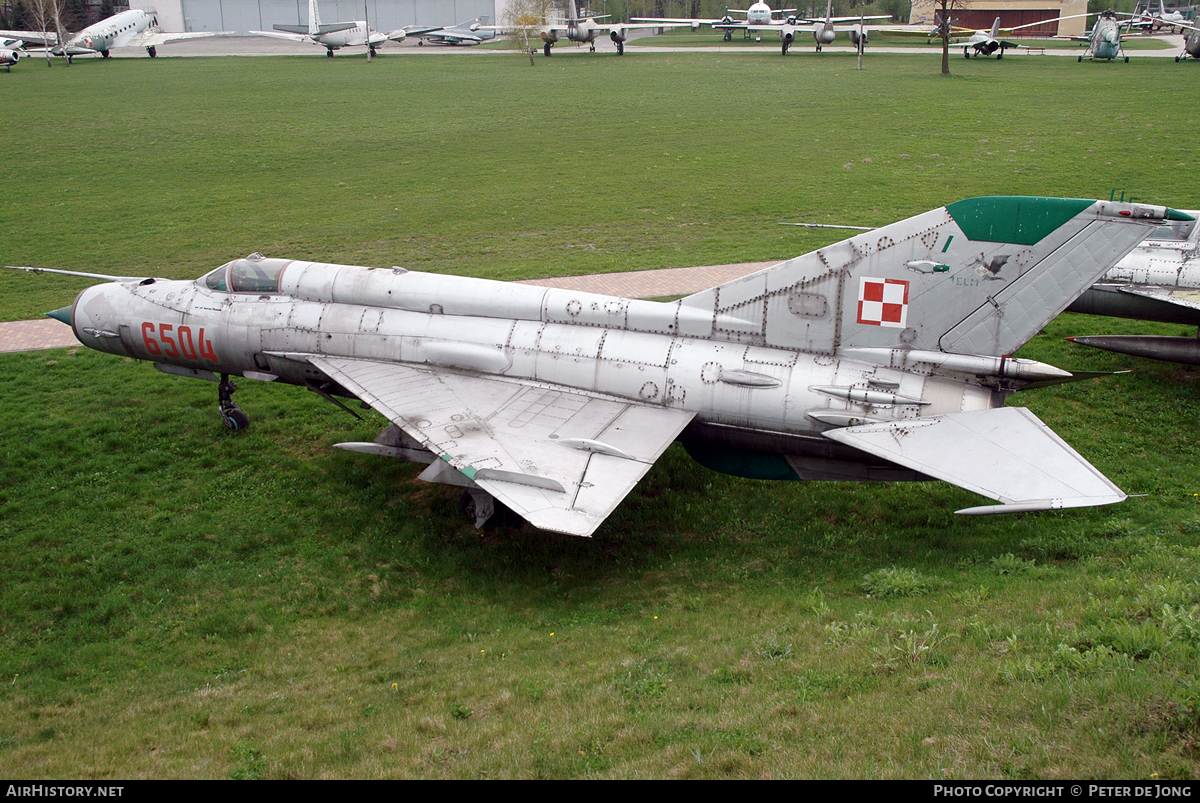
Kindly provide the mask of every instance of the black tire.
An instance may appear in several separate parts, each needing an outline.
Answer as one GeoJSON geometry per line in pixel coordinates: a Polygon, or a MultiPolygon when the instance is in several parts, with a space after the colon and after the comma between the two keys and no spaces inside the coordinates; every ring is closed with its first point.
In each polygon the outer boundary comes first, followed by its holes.
{"type": "Polygon", "coordinates": [[[227,429],[234,432],[242,431],[248,428],[250,424],[249,418],[244,411],[237,407],[233,407],[222,412],[222,419],[227,429]]]}
{"type": "Polygon", "coordinates": [[[1130,57],[1126,56],[1124,58],[1124,63],[1129,63],[1129,58],[1130,57]]]}
{"type": "Polygon", "coordinates": [[[617,42],[616,44],[618,55],[623,55],[624,50],[624,46],[622,42],[617,42]]]}
{"type": "Polygon", "coordinates": [[[547,58],[551,56],[551,45],[548,41],[544,46],[544,54],[547,58]]]}
{"type": "Polygon", "coordinates": [[[333,50],[331,49],[327,49],[327,57],[329,58],[333,58],[334,54],[333,50]]]}
{"type": "Polygon", "coordinates": [[[1083,59],[1082,55],[1078,57],[1078,62],[1081,63],[1083,59]]]}
{"type": "Polygon", "coordinates": [[[146,49],[150,58],[157,58],[157,51],[155,46],[151,46],[146,49]]]}

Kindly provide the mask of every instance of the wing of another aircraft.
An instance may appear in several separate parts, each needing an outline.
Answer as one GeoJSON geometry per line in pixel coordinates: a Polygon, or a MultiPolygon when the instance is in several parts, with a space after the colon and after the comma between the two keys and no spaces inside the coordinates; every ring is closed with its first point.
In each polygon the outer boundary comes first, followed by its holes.
{"type": "Polygon", "coordinates": [[[56,33],[52,31],[45,32],[0,30],[0,37],[8,39],[18,39],[23,41],[27,45],[52,46],[57,45],[58,41],[56,33]]]}
{"type": "Polygon", "coordinates": [[[1120,292],[1138,296],[1167,304],[1200,310],[1200,290],[1193,288],[1177,288],[1164,286],[1143,284],[1119,285],[1120,292]]]}
{"type": "Polygon", "coordinates": [[[538,528],[585,537],[591,535],[693,417],[695,412],[652,406],[532,381],[459,373],[445,369],[341,358],[311,356],[308,361],[383,414],[436,458],[421,478],[481,487],[538,528]],[[448,469],[458,477],[441,476],[448,469]]]}
{"type": "Polygon", "coordinates": [[[824,436],[934,477],[955,484],[1003,503],[960,510],[960,514],[976,515],[1006,512],[1033,511],[1113,504],[1124,500],[1127,496],[1026,408],[1008,407],[980,411],[948,414],[928,419],[855,426],[826,432],[824,436]]]}
{"type": "Polygon", "coordinates": [[[292,33],[277,31],[270,31],[250,30],[249,34],[254,35],[305,43],[309,43],[314,41],[312,37],[307,34],[292,33]]]}
{"type": "Polygon", "coordinates": [[[132,47],[154,47],[177,41],[209,37],[233,35],[234,31],[208,32],[180,32],[176,33],[154,32],[148,30],[131,38],[125,46],[132,47]]]}

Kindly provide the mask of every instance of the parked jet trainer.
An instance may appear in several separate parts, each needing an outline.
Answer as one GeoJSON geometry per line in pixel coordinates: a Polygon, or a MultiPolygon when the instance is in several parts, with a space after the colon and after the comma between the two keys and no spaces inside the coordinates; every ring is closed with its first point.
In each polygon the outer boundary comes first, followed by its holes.
{"type": "Polygon", "coordinates": [[[1121,502],[1126,495],[1025,408],[1003,407],[1006,396],[1027,386],[1072,380],[1069,372],[1011,355],[1164,220],[1190,219],[1170,208],[1104,201],[995,197],[968,199],[852,238],[675,302],[653,302],[443,275],[251,256],[233,261],[192,282],[111,276],[50,315],[69,323],[80,342],[94,349],[153,362],[163,372],[217,381],[219,409],[228,427],[241,430],[249,420],[232,402],[234,376],[304,385],[325,396],[360,399],[391,422],[373,443],[337,443],[343,449],[426,463],[421,479],[464,487],[481,526],[498,499],[540,529],[590,536],[677,436],[696,460],[715,470],[766,480],[945,480],[1000,502],[958,511],[971,514],[1081,507],[1121,502]]]}

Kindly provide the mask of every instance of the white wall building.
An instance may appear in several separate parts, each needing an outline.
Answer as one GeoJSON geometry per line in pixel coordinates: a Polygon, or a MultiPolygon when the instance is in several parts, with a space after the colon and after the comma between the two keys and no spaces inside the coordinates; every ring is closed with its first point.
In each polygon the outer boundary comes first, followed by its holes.
{"type": "MultiPolygon", "coordinates": [[[[154,12],[165,31],[235,31],[244,35],[250,30],[271,30],[274,24],[308,24],[308,0],[131,0],[130,7],[154,12]]],[[[371,27],[386,32],[408,25],[436,25],[449,26],[481,16],[490,17],[494,25],[502,12],[507,0],[319,0],[320,19],[324,22],[362,20],[365,12],[371,27]]]]}

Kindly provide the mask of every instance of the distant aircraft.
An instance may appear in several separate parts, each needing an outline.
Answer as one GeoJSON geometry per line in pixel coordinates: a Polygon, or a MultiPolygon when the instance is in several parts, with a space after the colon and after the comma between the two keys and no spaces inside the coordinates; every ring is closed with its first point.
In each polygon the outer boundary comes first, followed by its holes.
{"type": "Polygon", "coordinates": [[[873,20],[891,20],[890,15],[882,15],[854,17],[832,17],[832,0],[827,1],[827,16],[823,19],[815,18],[790,18],[782,22],[763,25],[752,24],[748,26],[749,30],[756,32],[769,31],[777,31],[781,41],[782,53],[785,57],[797,33],[811,33],[816,43],[816,52],[821,52],[823,45],[831,44],[835,39],[837,30],[848,30],[852,44],[857,46],[866,44],[868,33],[864,23],[873,20]],[[848,23],[853,23],[849,28],[841,28],[837,27],[848,23]]]}
{"type": "Polygon", "coordinates": [[[781,25],[787,22],[795,25],[801,20],[794,15],[797,9],[793,8],[774,10],[765,2],[754,2],[747,10],[726,8],[724,17],[717,19],[685,18],[631,18],[635,23],[652,23],[666,27],[673,26],[691,26],[694,30],[706,24],[716,30],[722,30],[724,41],[731,41],[733,30],[747,31],[751,25],[765,26],[770,25],[781,25]],[[745,19],[735,20],[730,13],[745,14],[745,19]],[[785,19],[775,20],[775,14],[790,15],[785,19]]]}
{"type": "Polygon", "coordinates": [[[842,17],[832,17],[832,0],[828,1],[826,18],[808,18],[796,16],[794,8],[774,10],[765,2],[756,2],[748,10],[727,9],[725,17],[720,19],[654,18],[633,18],[637,22],[654,22],[670,25],[691,25],[694,29],[705,23],[723,32],[725,41],[730,41],[734,30],[753,31],[760,42],[762,32],[774,32],[779,34],[784,56],[798,33],[812,33],[816,43],[816,48],[819,53],[823,45],[833,43],[837,30],[848,30],[853,44],[858,45],[860,37],[865,41],[866,30],[861,26],[864,21],[892,19],[889,15],[842,17]],[[729,16],[730,12],[746,14],[746,20],[735,21],[729,16]],[[859,23],[848,28],[834,27],[848,23],[859,23]],[[775,14],[786,14],[783,19],[775,19],[775,14]]]}
{"type": "MultiPolygon", "coordinates": [[[[1088,48],[1086,52],[1078,57],[1078,61],[1101,59],[1110,61],[1120,59],[1128,64],[1130,58],[1123,51],[1121,29],[1131,27],[1131,19],[1122,20],[1117,13],[1110,10],[1100,12],[1091,30],[1082,35],[1066,37],[1057,37],[1087,43],[1088,48]]],[[[1075,15],[1059,18],[1064,19],[1082,16],[1091,16],[1095,14],[1075,15]]]]}
{"type": "Polygon", "coordinates": [[[1160,29],[1164,26],[1170,27],[1170,32],[1174,33],[1177,27],[1186,27],[1190,25],[1190,21],[1180,12],[1176,10],[1168,12],[1165,8],[1163,0],[1159,0],[1159,11],[1155,12],[1147,10],[1150,18],[1153,22],[1156,29],[1160,29]]]}
{"type": "Polygon", "coordinates": [[[550,57],[552,45],[558,42],[562,35],[570,41],[590,44],[589,51],[595,53],[595,41],[598,35],[603,36],[605,31],[616,46],[618,55],[623,55],[624,45],[630,30],[665,27],[661,24],[638,24],[622,23],[602,24],[595,21],[611,15],[602,15],[598,16],[589,14],[580,15],[575,0],[569,0],[569,18],[544,26],[540,36],[544,42],[544,55],[550,57]]]}
{"type": "Polygon", "coordinates": [[[1191,58],[1193,59],[1200,58],[1200,29],[1191,25],[1186,24],[1182,24],[1178,26],[1184,34],[1184,52],[1174,58],[1176,63],[1191,58]]]}
{"type": "Polygon", "coordinates": [[[309,21],[307,25],[291,25],[277,24],[273,26],[274,31],[249,31],[254,35],[300,42],[310,42],[327,48],[327,57],[333,57],[335,50],[344,47],[366,46],[371,55],[375,55],[378,47],[389,41],[401,41],[408,35],[406,30],[401,29],[385,35],[369,27],[366,21],[360,20],[349,22],[321,23],[317,0],[309,0],[309,21]]]}
{"type": "Polygon", "coordinates": [[[416,26],[408,26],[403,29],[409,37],[418,37],[417,45],[422,45],[427,41],[432,44],[457,45],[473,45],[496,38],[498,32],[496,28],[488,26],[489,17],[481,16],[467,22],[461,23],[451,27],[430,29],[416,26]]]}
{"type": "Polygon", "coordinates": [[[758,479],[823,480],[946,480],[999,502],[958,511],[973,515],[1107,505],[1125,500],[1125,494],[1025,408],[1003,406],[1006,396],[1027,386],[1073,380],[1067,371],[1011,355],[1161,222],[1191,219],[1166,207],[1104,201],[995,197],[963,200],[866,233],[674,302],[655,302],[445,275],[268,258],[256,254],[231,262],[194,281],[111,277],[50,315],[70,324],[81,343],[97,350],[153,362],[163,372],[216,382],[220,417],[234,431],[247,427],[249,418],[232,401],[234,375],[306,386],[324,396],[357,399],[380,413],[389,424],[373,442],[338,443],[339,448],[428,464],[420,478],[465,488],[463,503],[480,527],[500,501],[539,529],[590,536],[677,436],[697,462],[715,470],[758,479]]]}
{"type": "MultiPolygon", "coordinates": [[[[1200,326],[1200,227],[1193,222],[1180,221],[1160,227],[1068,307],[1068,311],[1099,315],[1200,326]]],[[[1081,344],[1146,358],[1200,365],[1200,330],[1197,337],[1183,337],[1136,335],[1077,337],[1070,339],[1081,344]]],[[[1196,217],[1200,212],[1185,213],[1196,217]]]]}
{"type": "Polygon", "coordinates": [[[76,56],[97,54],[109,59],[112,49],[123,47],[145,47],[149,56],[157,57],[157,46],[180,40],[227,35],[233,32],[210,32],[168,33],[162,32],[154,15],[143,10],[133,9],[112,16],[85,28],[67,39],[65,43],[60,44],[54,32],[15,31],[0,31],[0,37],[9,37],[48,47],[53,55],[66,57],[69,63],[76,56]]]}
{"type": "Polygon", "coordinates": [[[21,49],[24,43],[21,39],[0,38],[0,64],[3,64],[6,72],[11,72],[11,66],[17,63],[22,56],[21,49]]]}

